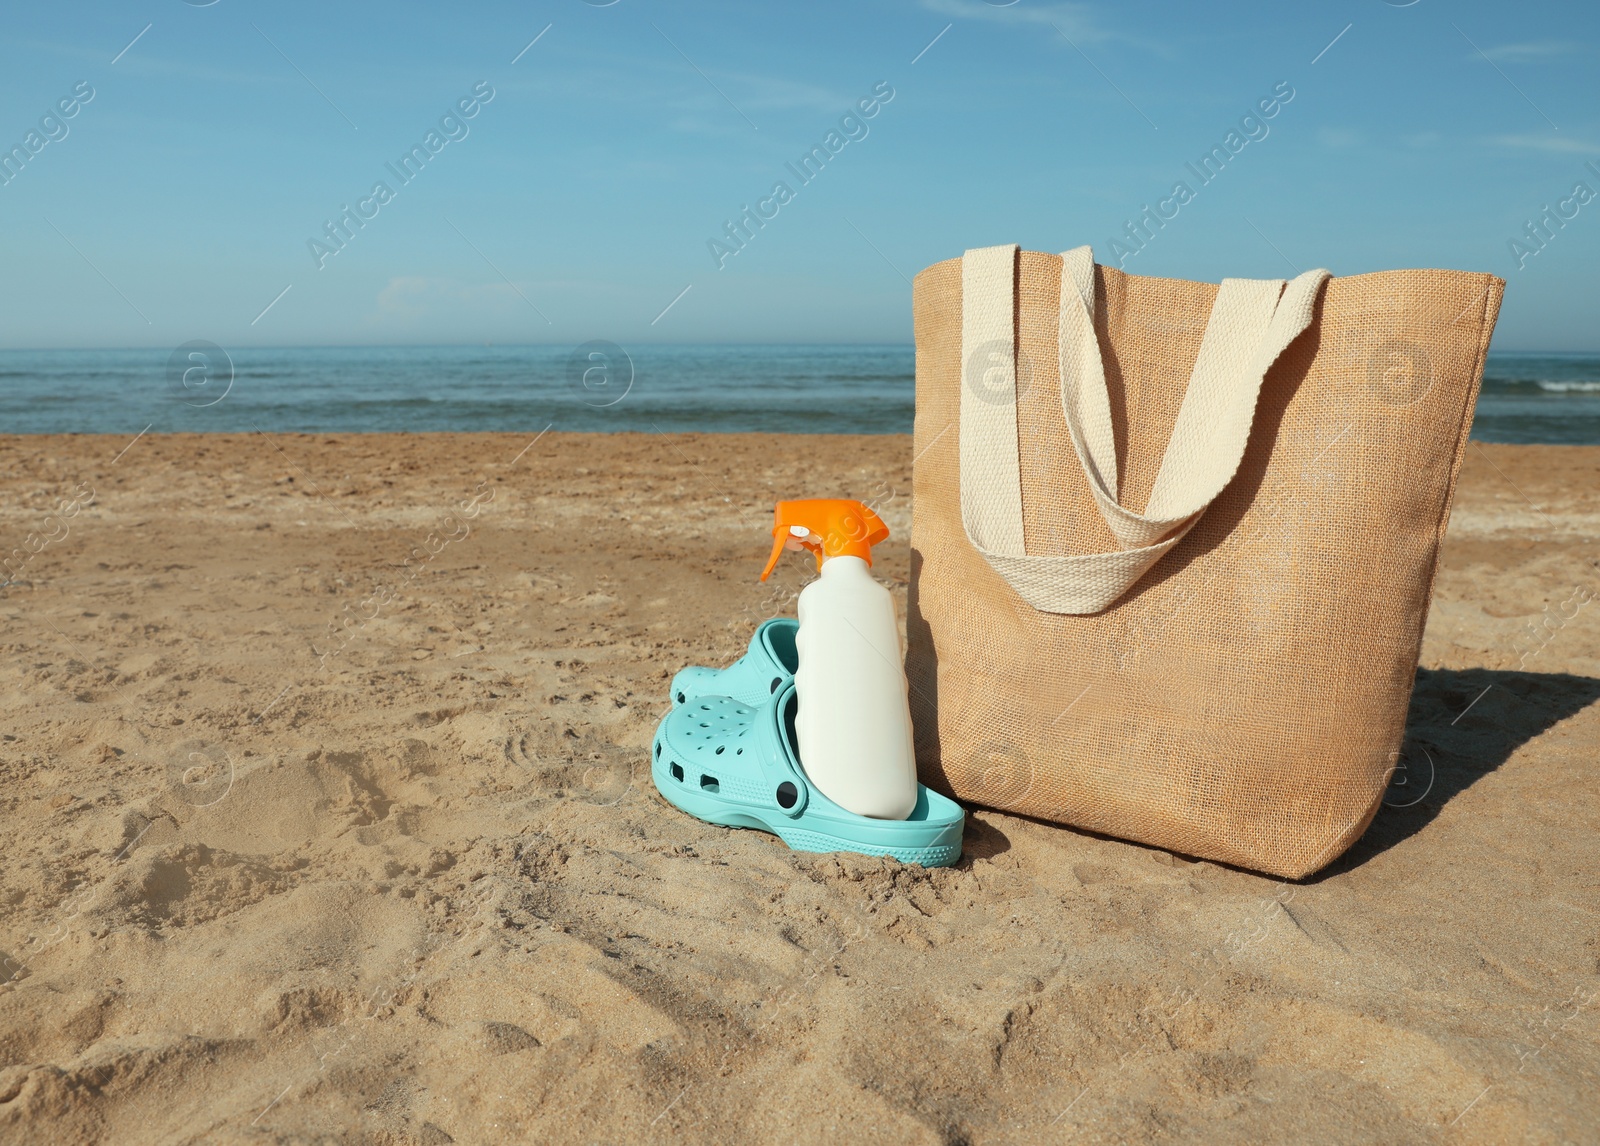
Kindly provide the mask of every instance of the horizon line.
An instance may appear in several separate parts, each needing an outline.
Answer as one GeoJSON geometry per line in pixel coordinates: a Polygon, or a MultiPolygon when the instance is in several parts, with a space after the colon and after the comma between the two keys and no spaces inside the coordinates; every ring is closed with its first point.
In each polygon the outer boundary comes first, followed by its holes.
{"type": "MultiPolygon", "coordinates": [[[[226,351],[289,350],[376,350],[569,348],[582,346],[589,342],[613,340],[586,339],[578,341],[504,342],[485,341],[397,343],[313,343],[241,344],[221,348],[226,351]]],[[[876,347],[915,348],[915,341],[868,340],[864,341],[812,341],[657,340],[630,342],[632,347],[852,347],[871,348],[876,347]]],[[[178,348],[159,343],[144,345],[88,346],[0,346],[0,353],[115,352],[171,351],[178,348]]],[[[1490,347],[1489,355],[1505,354],[1531,356],[1575,356],[1600,357],[1600,349],[1568,350],[1490,347]]]]}

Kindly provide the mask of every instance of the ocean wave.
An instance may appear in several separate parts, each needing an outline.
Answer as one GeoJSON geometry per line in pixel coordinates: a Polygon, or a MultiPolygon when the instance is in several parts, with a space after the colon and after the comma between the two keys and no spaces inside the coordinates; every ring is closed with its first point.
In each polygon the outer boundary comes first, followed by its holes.
{"type": "Polygon", "coordinates": [[[1600,392],[1600,379],[1589,378],[1511,377],[1497,377],[1486,374],[1483,380],[1483,389],[1486,394],[1491,393],[1532,395],[1567,393],[1575,394],[1600,392]]]}

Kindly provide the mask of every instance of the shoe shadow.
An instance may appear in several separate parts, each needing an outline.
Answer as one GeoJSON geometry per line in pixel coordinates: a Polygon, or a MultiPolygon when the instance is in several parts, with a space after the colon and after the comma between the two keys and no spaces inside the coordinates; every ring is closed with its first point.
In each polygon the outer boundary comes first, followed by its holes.
{"type": "Polygon", "coordinates": [[[970,870],[975,861],[992,859],[1010,850],[1011,844],[1009,837],[994,824],[977,819],[975,813],[983,810],[964,805],[966,809],[966,818],[963,832],[962,853],[955,866],[961,870],[970,870]]]}
{"type": "Polygon", "coordinates": [[[1411,700],[1404,743],[1384,802],[1368,831],[1341,857],[1311,879],[1317,881],[1355,868],[1423,830],[1451,799],[1503,764],[1522,745],[1600,699],[1600,680],[1571,674],[1472,669],[1419,669],[1411,700]]]}

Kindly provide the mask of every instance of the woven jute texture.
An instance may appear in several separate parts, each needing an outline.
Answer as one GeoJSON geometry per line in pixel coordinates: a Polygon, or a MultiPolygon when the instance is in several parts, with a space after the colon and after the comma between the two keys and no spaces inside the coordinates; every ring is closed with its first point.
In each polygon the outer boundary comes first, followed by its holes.
{"type": "MultiPolygon", "coordinates": [[[[1087,616],[1039,612],[1022,600],[969,543],[961,517],[960,434],[963,290],[960,258],[926,268],[915,281],[916,396],[913,545],[907,663],[921,780],[954,797],[1294,879],[1325,867],[1361,835],[1377,811],[1399,751],[1443,534],[1504,282],[1489,275],[1420,269],[1329,279],[1310,325],[1266,374],[1241,468],[1189,534],[1107,610],[1087,616]]],[[[1139,277],[1096,266],[1095,329],[1106,368],[1123,506],[1142,512],[1173,429],[1218,288],[1210,284],[1139,277]]],[[[1061,257],[1024,251],[1017,257],[1017,426],[1026,553],[1064,555],[1118,549],[1093,499],[1062,414],[1058,340],[1061,257]]]]}

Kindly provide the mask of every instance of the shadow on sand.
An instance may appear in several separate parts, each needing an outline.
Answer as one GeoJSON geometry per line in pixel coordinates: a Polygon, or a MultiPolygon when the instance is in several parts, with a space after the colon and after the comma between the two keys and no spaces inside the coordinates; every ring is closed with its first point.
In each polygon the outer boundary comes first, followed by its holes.
{"type": "Polygon", "coordinates": [[[1339,859],[1311,879],[1320,880],[1357,867],[1425,828],[1452,798],[1504,763],[1523,744],[1600,699],[1600,680],[1567,674],[1475,669],[1419,669],[1411,700],[1405,743],[1382,808],[1365,834],[1339,859]]]}

